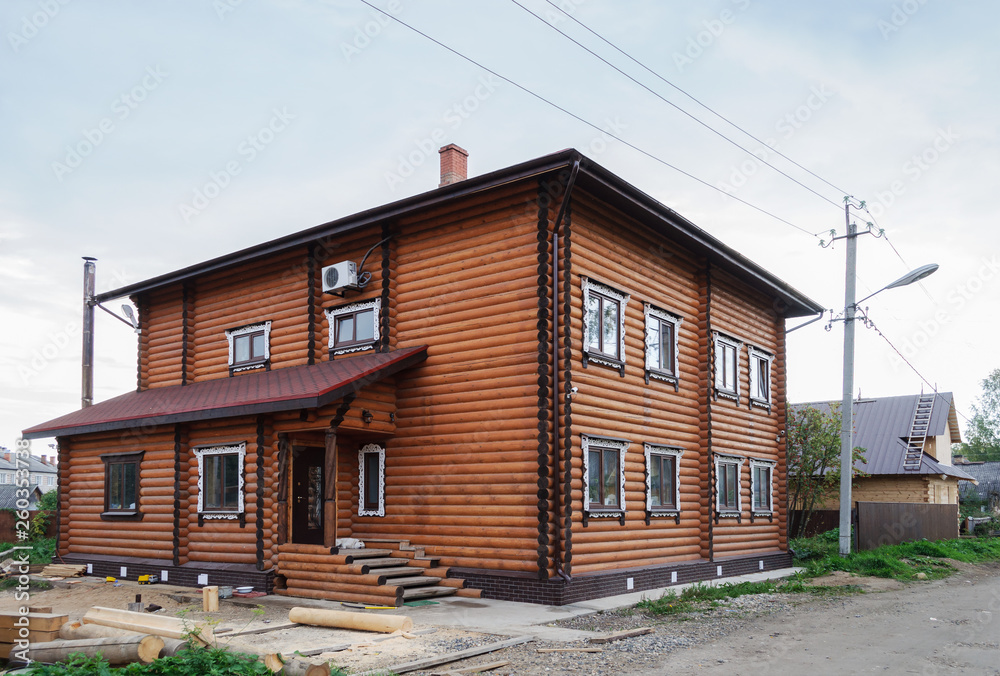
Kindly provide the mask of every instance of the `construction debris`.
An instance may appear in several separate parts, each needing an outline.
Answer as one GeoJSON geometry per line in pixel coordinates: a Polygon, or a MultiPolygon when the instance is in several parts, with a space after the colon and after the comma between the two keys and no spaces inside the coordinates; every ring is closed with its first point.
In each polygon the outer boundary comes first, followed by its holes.
{"type": "Polygon", "coordinates": [[[356,676],[374,676],[385,673],[392,673],[399,674],[426,669],[433,667],[458,661],[510,647],[534,641],[535,636],[522,636],[470,649],[396,665],[383,669],[364,672],[356,676]]]}
{"type": "Polygon", "coordinates": [[[41,571],[40,575],[47,578],[58,577],[64,578],[69,577],[78,577],[83,576],[86,572],[86,565],[50,564],[41,571]]]}
{"type": "Polygon", "coordinates": [[[595,644],[601,644],[608,643],[623,639],[649,634],[654,632],[654,627],[644,627],[635,629],[622,631],[610,634],[600,637],[591,638],[588,642],[595,644]]]}

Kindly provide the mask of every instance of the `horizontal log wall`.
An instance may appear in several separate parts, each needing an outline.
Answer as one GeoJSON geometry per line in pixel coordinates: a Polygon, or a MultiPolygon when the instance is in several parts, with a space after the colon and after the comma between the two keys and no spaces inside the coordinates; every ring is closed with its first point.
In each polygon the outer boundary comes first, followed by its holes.
{"type": "Polygon", "coordinates": [[[702,341],[699,335],[698,261],[684,249],[666,247],[636,223],[579,192],[574,195],[572,219],[572,314],[570,318],[572,333],[572,382],[579,390],[572,396],[573,448],[573,493],[572,574],[697,559],[701,557],[701,532],[708,527],[701,510],[706,478],[702,476],[700,418],[705,403],[700,398],[702,341]],[[630,441],[625,464],[625,525],[616,518],[588,518],[584,527],[581,434],[624,438],[630,441]],[[632,295],[625,312],[625,378],[615,369],[592,362],[583,368],[583,299],[581,278],[585,276],[632,295]],[[644,442],[684,448],[681,460],[681,518],[652,517],[647,526],[644,442]],[[679,387],[653,379],[645,383],[645,325],[643,302],[650,302],[683,318],[679,333],[679,387]]]}
{"type": "MultiPolygon", "coordinates": [[[[353,517],[353,537],[395,537],[434,547],[428,552],[441,557],[443,565],[463,565],[506,570],[535,571],[537,554],[537,344],[537,225],[536,186],[522,184],[492,192],[489,196],[465,199],[411,221],[397,223],[399,234],[394,240],[395,295],[391,309],[391,341],[402,346],[428,344],[428,358],[397,381],[397,436],[387,442],[386,491],[386,517],[353,517]]],[[[356,448],[350,478],[341,473],[341,495],[356,503],[356,448]]]]}
{"type": "Polygon", "coordinates": [[[141,387],[160,387],[182,384],[182,336],[183,294],[182,287],[178,284],[145,295],[145,312],[139,312],[144,318],[140,343],[143,350],[140,354],[141,387]]]}
{"type": "Polygon", "coordinates": [[[714,267],[711,273],[711,328],[744,342],[738,356],[739,403],[720,397],[712,403],[712,449],[714,453],[729,453],[747,458],[757,458],[776,462],[772,480],[775,499],[773,518],[751,518],[751,478],[749,459],[741,467],[742,518],[722,517],[713,527],[712,553],[715,557],[744,555],[777,550],[785,547],[787,505],[784,500],[786,479],[783,435],[785,388],[785,376],[783,316],[777,311],[771,299],[714,267]],[[770,410],[749,404],[749,363],[748,344],[776,355],[771,367],[771,392],[773,405],[770,410]]]}

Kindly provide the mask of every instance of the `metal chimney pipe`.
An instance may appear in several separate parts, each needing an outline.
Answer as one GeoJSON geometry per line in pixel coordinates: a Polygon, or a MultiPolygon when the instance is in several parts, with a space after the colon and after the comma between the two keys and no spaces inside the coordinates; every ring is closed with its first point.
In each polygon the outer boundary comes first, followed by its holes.
{"type": "Polygon", "coordinates": [[[86,408],[93,404],[94,325],[95,314],[94,310],[95,304],[94,298],[95,290],[96,268],[95,264],[96,258],[88,257],[82,257],[85,262],[84,268],[82,360],[82,388],[81,407],[86,408]]]}

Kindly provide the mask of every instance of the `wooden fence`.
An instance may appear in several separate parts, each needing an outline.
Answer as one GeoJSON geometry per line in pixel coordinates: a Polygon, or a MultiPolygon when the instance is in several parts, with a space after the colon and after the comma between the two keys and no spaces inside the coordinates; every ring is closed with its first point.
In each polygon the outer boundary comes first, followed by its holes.
{"type": "MultiPolygon", "coordinates": [[[[5,542],[10,543],[17,542],[16,523],[18,520],[14,511],[0,510],[0,542],[5,542]]],[[[56,537],[55,511],[48,511],[50,518],[47,526],[46,537],[56,537]]],[[[38,511],[29,511],[29,521],[33,520],[38,511]]]]}
{"type": "Polygon", "coordinates": [[[806,527],[804,533],[798,534],[799,526],[800,522],[805,518],[805,510],[791,510],[789,514],[789,537],[811,537],[839,527],[839,512],[836,510],[814,510],[806,527]]]}
{"type": "Polygon", "coordinates": [[[859,551],[874,549],[879,546],[926,539],[932,541],[957,538],[959,534],[959,517],[958,504],[895,503],[868,502],[857,502],[856,532],[859,551]]]}

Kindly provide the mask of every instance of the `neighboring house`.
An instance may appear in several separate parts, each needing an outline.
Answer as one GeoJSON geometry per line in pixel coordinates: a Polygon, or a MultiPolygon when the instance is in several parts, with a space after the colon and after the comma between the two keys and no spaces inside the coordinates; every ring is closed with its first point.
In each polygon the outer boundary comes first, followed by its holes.
{"type": "Polygon", "coordinates": [[[19,489],[16,485],[0,484],[0,509],[17,510],[25,509],[32,510],[36,510],[38,501],[42,498],[42,493],[37,486],[31,486],[28,490],[27,497],[19,493],[19,489]],[[24,506],[23,500],[27,500],[27,507],[24,506]]]}
{"type": "Polygon", "coordinates": [[[389,602],[455,593],[559,604],[625,592],[787,566],[785,462],[785,319],[823,312],[818,305],[663,205],[572,149],[466,180],[466,152],[449,145],[442,149],[442,186],[431,191],[97,296],[98,302],[128,296],[139,308],[138,390],[25,430],[25,438],[57,436],[62,490],[59,554],[66,563],[90,563],[96,575],[162,573],[178,584],[250,584],[292,596],[389,602]],[[365,551],[346,549],[345,537],[366,542],[365,551]]]}
{"type": "MultiPolygon", "coordinates": [[[[960,482],[974,480],[969,474],[952,464],[950,444],[962,442],[952,393],[931,394],[859,399],[854,402],[854,446],[864,450],[865,461],[855,461],[855,468],[865,474],[853,480],[852,496],[853,502],[911,502],[939,504],[958,504],[960,482]]],[[[840,409],[840,401],[791,404],[793,410],[811,407],[827,412],[840,409]]],[[[831,510],[839,509],[839,495],[835,490],[824,502],[821,508],[831,510]]]]}
{"type": "MultiPolygon", "coordinates": [[[[29,486],[37,487],[44,493],[57,488],[58,472],[54,457],[44,456],[30,456],[27,469],[29,486]]],[[[16,473],[18,469],[14,453],[5,450],[0,456],[0,486],[7,485],[13,485],[17,483],[16,473]]]]}
{"type": "Polygon", "coordinates": [[[955,455],[955,465],[975,478],[978,484],[964,483],[960,490],[960,498],[963,503],[969,500],[981,503],[984,510],[996,514],[1000,514],[1000,461],[982,462],[967,462],[955,455]]]}

